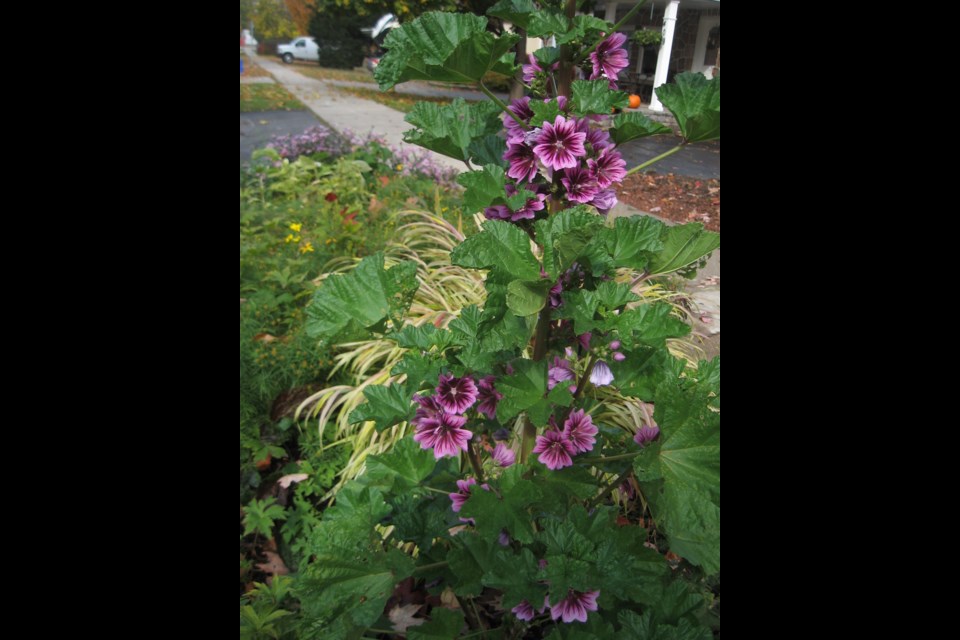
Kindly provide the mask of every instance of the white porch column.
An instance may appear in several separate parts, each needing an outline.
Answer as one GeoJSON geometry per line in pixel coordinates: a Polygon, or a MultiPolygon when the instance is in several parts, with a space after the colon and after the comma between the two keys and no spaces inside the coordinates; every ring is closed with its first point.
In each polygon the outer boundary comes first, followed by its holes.
{"type": "MultiPolygon", "coordinates": [[[[666,9],[663,28],[663,41],[659,51],[653,89],[666,83],[672,50],[672,46],[679,3],[679,0],[672,0],[666,9]]],[[[650,105],[651,110],[663,112],[663,107],[654,90],[650,105]]]]}
{"type": "Polygon", "coordinates": [[[617,23],[616,16],[617,12],[618,2],[607,2],[605,8],[605,20],[613,24],[617,23]]]}

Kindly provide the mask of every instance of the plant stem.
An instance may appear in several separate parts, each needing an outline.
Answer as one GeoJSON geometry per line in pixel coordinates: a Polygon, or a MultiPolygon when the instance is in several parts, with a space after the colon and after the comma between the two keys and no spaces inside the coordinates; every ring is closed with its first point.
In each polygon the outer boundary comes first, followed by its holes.
{"type": "Polygon", "coordinates": [[[529,129],[529,126],[515,114],[494,94],[481,82],[479,86],[482,92],[497,105],[500,109],[506,113],[520,125],[524,129],[529,129]]]}
{"type": "MultiPolygon", "coordinates": [[[[560,54],[559,81],[559,86],[556,86],[557,96],[563,95],[568,98],[570,97],[576,61],[572,61],[571,49],[570,45],[562,45],[560,54]]],[[[565,14],[568,20],[572,22],[576,14],[578,0],[566,0],[565,5],[565,14]]]]}
{"type": "Polygon", "coordinates": [[[589,504],[590,509],[594,508],[604,501],[622,482],[622,475],[617,475],[612,483],[598,496],[592,500],[589,504]]]}
{"type": "MultiPolygon", "coordinates": [[[[534,347],[533,362],[543,361],[547,355],[550,334],[551,316],[551,310],[548,303],[545,308],[541,310],[534,339],[534,347]]],[[[526,464],[535,445],[537,430],[527,415],[525,423],[521,453],[521,463],[526,464]]]]}
{"type": "Polygon", "coordinates": [[[606,36],[600,39],[589,49],[577,57],[575,62],[578,63],[585,59],[611,34],[616,32],[639,11],[640,8],[645,4],[646,0],[640,0],[627,14],[626,16],[614,25],[609,34],[606,36]]]}
{"type": "Polygon", "coordinates": [[[441,562],[437,563],[416,567],[413,572],[416,573],[447,567],[449,563],[447,562],[441,562]]]}
{"type": "Polygon", "coordinates": [[[447,496],[449,496],[451,492],[449,491],[444,491],[430,487],[425,486],[421,486],[422,489],[435,493],[440,494],[447,496]]]}
{"type": "Polygon", "coordinates": [[[591,376],[597,360],[596,354],[592,354],[584,374],[581,379],[578,385],[577,391],[574,395],[574,401],[579,400],[582,395],[587,383],[589,382],[591,376]]]}
{"type": "Polygon", "coordinates": [[[472,443],[468,443],[468,457],[475,473],[477,476],[478,483],[484,483],[484,476],[482,464],[480,458],[475,449],[472,443]]]}
{"type": "Polygon", "coordinates": [[[682,149],[686,143],[681,143],[681,144],[654,158],[630,170],[626,174],[627,176],[631,175],[646,168],[655,163],[672,155],[682,149]]]}
{"type": "Polygon", "coordinates": [[[526,416],[524,425],[522,446],[521,453],[521,464],[527,464],[530,456],[535,445],[537,434],[537,429],[535,425],[534,426],[528,416],[526,416]]]}
{"type": "Polygon", "coordinates": [[[638,452],[607,457],[598,457],[577,459],[577,462],[592,463],[600,464],[610,462],[629,460],[639,456],[644,452],[640,451],[638,452]]]}

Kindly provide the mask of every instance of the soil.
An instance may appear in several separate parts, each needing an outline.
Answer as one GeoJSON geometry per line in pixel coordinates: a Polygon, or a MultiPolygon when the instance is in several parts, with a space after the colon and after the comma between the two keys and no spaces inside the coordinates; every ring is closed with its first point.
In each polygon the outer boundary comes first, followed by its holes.
{"type": "Polygon", "coordinates": [[[710,231],[720,232],[720,179],[700,179],[670,174],[662,175],[651,172],[644,174],[636,174],[628,177],[623,183],[618,195],[621,201],[644,212],[679,223],[701,222],[710,231]]]}

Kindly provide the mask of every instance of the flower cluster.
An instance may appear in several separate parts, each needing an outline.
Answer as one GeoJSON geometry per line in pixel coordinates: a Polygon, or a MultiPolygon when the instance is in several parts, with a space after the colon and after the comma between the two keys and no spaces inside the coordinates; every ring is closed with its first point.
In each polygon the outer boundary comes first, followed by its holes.
{"type": "MultiPolygon", "coordinates": [[[[491,418],[496,415],[497,403],[504,397],[495,389],[493,376],[482,379],[479,386],[470,376],[458,378],[448,374],[441,374],[433,396],[418,395],[413,397],[419,406],[411,423],[416,429],[414,439],[425,449],[433,449],[435,457],[456,456],[461,450],[466,452],[473,435],[471,431],[464,429],[468,420],[466,413],[476,405],[479,413],[491,418]]],[[[506,456],[502,453],[501,458],[505,460],[506,456]]]]}
{"type": "Polygon", "coordinates": [[[537,615],[542,614],[549,609],[551,613],[551,617],[554,621],[561,620],[565,623],[571,623],[575,621],[586,623],[588,618],[588,612],[594,612],[598,611],[597,599],[600,595],[600,591],[582,592],[571,590],[566,597],[552,606],[549,597],[545,599],[543,607],[535,611],[532,605],[526,599],[511,611],[522,621],[532,621],[537,615]]]}
{"type": "Polygon", "coordinates": [[[334,131],[324,126],[317,125],[306,130],[302,134],[277,136],[273,137],[267,147],[275,149],[282,158],[293,160],[301,156],[307,156],[322,153],[328,154],[335,157],[343,155],[350,151],[350,143],[334,131]]]}
{"type": "Polygon", "coordinates": [[[573,465],[573,457],[580,453],[584,453],[592,451],[596,443],[596,435],[600,432],[593,423],[591,416],[581,409],[572,412],[565,422],[562,432],[554,423],[553,428],[545,432],[543,436],[538,437],[533,452],[539,454],[539,461],[552,470],[558,470],[573,465]]]}

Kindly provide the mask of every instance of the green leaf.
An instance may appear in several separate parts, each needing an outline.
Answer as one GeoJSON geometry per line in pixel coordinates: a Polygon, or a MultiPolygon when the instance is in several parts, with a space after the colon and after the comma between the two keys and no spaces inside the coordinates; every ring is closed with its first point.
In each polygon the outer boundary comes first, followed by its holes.
{"type": "Polygon", "coordinates": [[[377,253],[362,260],[355,270],[347,274],[330,276],[316,292],[307,310],[307,332],[310,337],[330,342],[336,339],[358,339],[367,337],[370,330],[382,331],[383,324],[389,318],[399,327],[401,316],[406,312],[419,285],[416,276],[416,262],[403,262],[388,270],[384,269],[384,257],[382,253],[377,253]]]}
{"type": "Polygon", "coordinates": [[[450,501],[441,496],[431,497],[430,501],[404,494],[391,501],[393,507],[394,515],[390,522],[395,528],[393,537],[404,542],[415,542],[423,553],[428,553],[433,546],[434,540],[445,535],[449,529],[448,518],[450,501]]]}
{"type": "Polygon", "coordinates": [[[552,99],[546,102],[538,99],[532,99],[528,105],[534,114],[530,121],[530,127],[540,127],[545,122],[554,123],[557,115],[563,115],[560,109],[557,99],[552,99]]]}
{"type": "Polygon", "coordinates": [[[506,142],[503,138],[495,134],[489,134],[482,137],[475,137],[468,147],[468,153],[472,162],[478,165],[495,165],[505,169],[510,165],[504,158],[507,149],[506,142]]]}
{"type": "Polygon", "coordinates": [[[532,13],[529,19],[527,27],[527,36],[533,38],[550,35],[566,33],[570,28],[570,23],[566,16],[558,9],[540,9],[532,13]]]}
{"type": "Polygon", "coordinates": [[[720,416],[709,408],[711,392],[705,385],[682,390],[676,384],[666,383],[658,389],[655,420],[661,429],[661,440],[635,462],[635,471],[646,484],[661,476],[663,485],[644,486],[645,493],[655,490],[657,494],[651,503],[657,523],[666,534],[673,551],[703,569],[708,574],[719,573],[720,566],[720,416]]]}
{"type": "Polygon", "coordinates": [[[557,40],[557,44],[566,44],[578,39],[584,40],[591,31],[598,32],[606,32],[610,31],[610,24],[604,20],[592,16],[584,15],[574,16],[572,28],[567,33],[558,35],[557,40]]]}
{"type": "Polygon", "coordinates": [[[493,493],[475,487],[471,492],[471,496],[461,511],[461,518],[475,519],[478,533],[488,540],[495,540],[504,529],[514,538],[525,544],[531,544],[534,540],[534,532],[530,508],[540,498],[541,490],[530,480],[521,480],[508,489],[501,487],[502,500],[493,493]]]}
{"type": "Polygon", "coordinates": [[[533,282],[518,281],[510,282],[508,287],[507,302],[508,306],[516,315],[524,317],[538,314],[546,305],[552,285],[550,281],[544,280],[533,282]]]}
{"type": "Polygon", "coordinates": [[[383,57],[374,74],[381,89],[385,91],[402,82],[409,80],[428,80],[459,83],[479,83],[485,74],[492,71],[508,76],[513,75],[514,66],[501,60],[519,40],[519,36],[507,34],[499,38],[486,30],[487,18],[465,13],[428,12],[411,22],[390,31],[384,43],[388,53],[383,57]]]}
{"type": "Polygon", "coordinates": [[[642,617],[633,611],[624,610],[619,613],[619,622],[623,628],[618,636],[624,640],[711,640],[714,636],[710,629],[695,624],[686,619],[681,620],[677,625],[670,625],[658,623],[655,618],[653,611],[647,609],[642,617]]]}
{"type": "Polygon", "coordinates": [[[410,437],[405,437],[397,442],[389,453],[379,456],[369,456],[366,463],[367,469],[362,481],[367,482],[396,491],[405,491],[418,486],[433,473],[437,465],[437,461],[431,451],[422,449],[420,445],[410,437]]]}
{"type": "Polygon", "coordinates": [[[720,139],[720,77],[716,76],[708,81],[703,74],[686,72],[676,76],[673,83],[659,86],[656,90],[657,98],[672,112],[680,127],[682,135],[687,142],[695,142],[720,139]]]}
{"type": "Polygon", "coordinates": [[[621,307],[629,303],[639,301],[641,298],[634,293],[628,284],[609,281],[601,283],[597,288],[595,296],[605,310],[612,311],[621,307]]]}
{"type": "Polygon", "coordinates": [[[410,627],[406,633],[409,640],[450,640],[458,637],[465,623],[464,614],[460,612],[438,607],[434,607],[431,613],[431,620],[423,625],[410,627]]]}
{"type": "Polygon", "coordinates": [[[706,601],[703,595],[694,591],[686,582],[675,580],[669,584],[655,608],[658,620],[670,624],[676,624],[681,620],[685,618],[695,621],[706,607],[706,601]]]}
{"type": "Polygon", "coordinates": [[[637,346],[644,346],[663,347],[667,339],[684,337],[691,332],[690,327],[677,317],[673,315],[673,306],[667,303],[658,303],[650,305],[643,305],[626,311],[618,316],[612,317],[607,324],[607,328],[617,328],[622,342],[627,349],[631,349],[637,346]]]}
{"type": "Polygon", "coordinates": [[[451,252],[451,262],[458,266],[476,269],[490,269],[493,273],[502,275],[511,280],[535,281],[540,278],[540,265],[531,251],[529,236],[515,225],[499,220],[492,220],[485,223],[482,232],[468,238],[451,252]]]}
{"type": "Polygon", "coordinates": [[[350,423],[353,424],[371,421],[375,423],[377,431],[381,432],[398,424],[409,420],[413,416],[412,393],[399,385],[387,386],[371,386],[363,390],[368,403],[362,405],[352,412],[350,416],[350,423]]]}
{"type": "Polygon", "coordinates": [[[617,218],[613,229],[605,228],[603,237],[606,247],[613,260],[613,264],[618,267],[626,267],[641,271],[645,270],[656,253],[661,252],[664,248],[664,244],[661,239],[666,227],[661,221],[649,216],[631,216],[617,218]]]}
{"type": "Polygon", "coordinates": [[[640,347],[636,349],[629,349],[624,347],[620,350],[627,358],[622,362],[613,361],[608,363],[615,377],[615,384],[619,392],[625,396],[638,398],[645,402],[654,402],[656,390],[664,381],[675,380],[666,364],[673,358],[665,348],[640,347]]]}
{"type": "Polygon", "coordinates": [[[526,29],[529,21],[533,13],[537,11],[537,7],[532,0],[501,0],[485,12],[491,16],[501,18],[503,20],[521,28],[526,29]]]}
{"type": "Polygon", "coordinates": [[[684,271],[699,262],[712,252],[720,247],[720,234],[704,231],[703,225],[698,223],[664,228],[662,238],[664,247],[660,252],[653,256],[650,271],[653,275],[663,275],[679,271],[684,271]]]}
{"type": "Polygon", "coordinates": [[[591,567],[587,562],[562,555],[547,555],[548,564],[546,571],[546,580],[550,583],[551,593],[567,594],[569,589],[586,592],[592,590],[598,585],[590,579],[591,567]]]}
{"type": "Polygon", "coordinates": [[[391,371],[391,375],[397,376],[406,374],[407,378],[404,384],[405,389],[411,396],[420,390],[425,383],[430,387],[434,387],[442,368],[442,363],[429,355],[425,356],[417,354],[407,354],[391,371]]]}
{"type": "Polygon", "coordinates": [[[442,106],[432,102],[418,102],[406,116],[404,120],[418,128],[404,133],[404,140],[462,161],[468,160],[472,154],[470,150],[475,140],[498,132],[503,127],[499,117],[500,110],[492,101],[485,101],[471,104],[466,102],[461,98],[455,98],[451,104],[442,106]]]}
{"type": "Polygon", "coordinates": [[[610,131],[611,136],[617,145],[639,138],[657,135],[673,135],[673,130],[662,124],[654,121],[641,113],[635,112],[627,112],[616,115],[613,121],[614,126],[610,131]]]}
{"type": "Polygon", "coordinates": [[[401,331],[385,336],[386,338],[397,342],[398,346],[407,349],[417,349],[423,351],[430,351],[433,347],[437,347],[438,351],[442,351],[454,343],[454,336],[449,330],[439,329],[430,323],[419,326],[407,325],[401,331]]]}
{"type": "Polygon", "coordinates": [[[458,183],[466,188],[464,195],[464,206],[470,211],[475,212],[480,211],[498,202],[503,203],[506,197],[505,186],[506,172],[502,167],[495,165],[487,165],[482,170],[463,173],[459,175],[457,179],[458,183]]]}
{"type": "Polygon", "coordinates": [[[546,587],[538,583],[539,566],[537,560],[529,548],[524,548],[518,556],[512,549],[495,549],[487,566],[487,570],[482,579],[483,585],[502,591],[504,608],[508,610],[525,600],[531,603],[542,603],[547,591],[546,587]]]}
{"type": "MultiPolygon", "coordinates": [[[[498,404],[497,416],[500,423],[505,424],[520,413],[544,404],[548,386],[547,369],[547,361],[536,362],[524,360],[514,364],[515,374],[502,378],[497,383],[497,390],[505,396],[498,404]]],[[[536,423],[540,425],[546,424],[549,416],[536,423]]],[[[541,414],[537,418],[544,418],[541,414]]]]}
{"type": "MultiPolygon", "coordinates": [[[[451,571],[457,578],[457,594],[464,596],[475,596],[480,595],[484,587],[482,579],[492,561],[495,542],[472,531],[463,531],[453,538],[454,546],[448,554],[447,559],[451,571]]],[[[467,505],[473,498],[480,489],[475,489],[467,505]]],[[[500,535],[498,531],[493,539],[500,535]]]]}
{"type": "Polygon", "coordinates": [[[572,112],[576,115],[580,116],[592,114],[600,114],[609,115],[614,108],[623,108],[629,106],[629,97],[626,92],[610,90],[608,79],[602,78],[594,80],[575,80],[572,84],[572,112]]]}
{"type": "Polygon", "coordinates": [[[578,206],[562,211],[535,223],[537,242],[543,246],[545,269],[554,281],[580,256],[594,234],[602,227],[603,219],[587,206],[578,206]]]}
{"type": "Polygon", "coordinates": [[[533,54],[541,66],[546,69],[560,61],[560,47],[543,47],[533,52],[533,54]]]}

